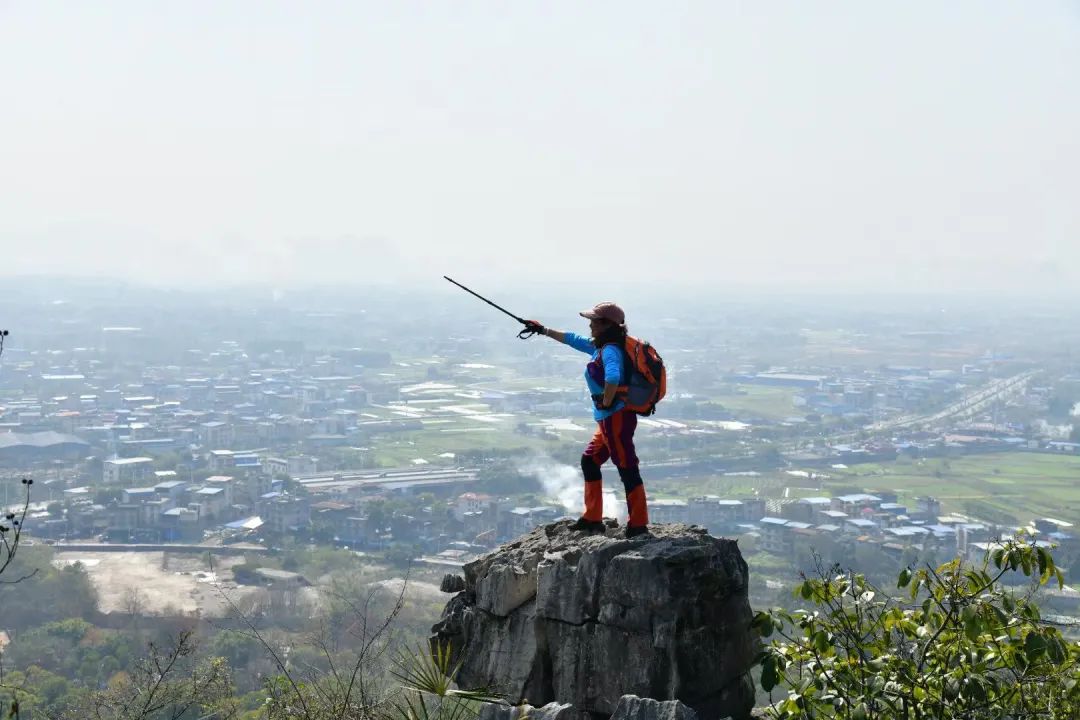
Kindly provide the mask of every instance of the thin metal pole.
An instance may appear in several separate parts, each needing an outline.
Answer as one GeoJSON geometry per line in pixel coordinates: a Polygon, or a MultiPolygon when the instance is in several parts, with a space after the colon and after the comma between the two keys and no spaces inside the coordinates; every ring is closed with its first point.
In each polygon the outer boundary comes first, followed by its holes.
{"type": "Polygon", "coordinates": [[[526,320],[513,314],[500,306],[475,292],[447,276],[444,276],[445,279],[455,285],[493,307],[523,324],[527,324],[526,320]]]}

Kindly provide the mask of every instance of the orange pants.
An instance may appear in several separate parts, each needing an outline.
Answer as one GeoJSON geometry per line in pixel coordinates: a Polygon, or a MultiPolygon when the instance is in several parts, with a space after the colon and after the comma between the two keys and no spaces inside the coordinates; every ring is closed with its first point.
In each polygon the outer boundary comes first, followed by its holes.
{"type": "Polygon", "coordinates": [[[617,469],[624,486],[628,512],[628,526],[640,527],[648,524],[647,502],[633,440],[637,422],[637,414],[626,410],[621,410],[599,422],[597,431],[583,453],[581,462],[585,483],[585,520],[600,521],[603,517],[602,484],[601,466],[610,458],[617,469]]]}

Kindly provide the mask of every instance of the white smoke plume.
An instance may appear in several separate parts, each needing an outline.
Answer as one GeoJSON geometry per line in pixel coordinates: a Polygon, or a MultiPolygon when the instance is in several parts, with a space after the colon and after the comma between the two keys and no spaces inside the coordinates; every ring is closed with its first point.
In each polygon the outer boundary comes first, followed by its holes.
{"type": "Polygon", "coordinates": [[[1053,440],[1067,440],[1070,436],[1073,429],[1073,424],[1050,424],[1041,419],[1036,421],[1035,425],[1037,432],[1053,440]]]}
{"type": "MultiPolygon", "coordinates": [[[[540,455],[529,458],[518,465],[517,469],[521,474],[536,478],[540,483],[546,496],[563,507],[572,515],[580,515],[584,510],[582,473],[580,468],[558,462],[549,457],[540,455]]],[[[622,486],[615,469],[609,465],[605,474],[604,509],[604,516],[625,520],[627,513],[622,491],[622,486]]]]}

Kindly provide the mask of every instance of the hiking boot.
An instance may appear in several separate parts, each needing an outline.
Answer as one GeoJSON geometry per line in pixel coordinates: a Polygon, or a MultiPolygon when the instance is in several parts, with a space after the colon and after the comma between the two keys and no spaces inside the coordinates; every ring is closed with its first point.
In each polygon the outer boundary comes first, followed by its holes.
{"type": "Polygon", "coordinates": [[[649,533],[647,526],[628,526],[625,529],[625,538],[632,538],[649,533]]]}
{"type": "Polygon", "coordinates": [[[601,521],[592,521],[582,517],[569,525],[569,529],[572,531],[580,531],[592,533],[597,532],[605,532],[606,528],[605,524],[601,521]]]}

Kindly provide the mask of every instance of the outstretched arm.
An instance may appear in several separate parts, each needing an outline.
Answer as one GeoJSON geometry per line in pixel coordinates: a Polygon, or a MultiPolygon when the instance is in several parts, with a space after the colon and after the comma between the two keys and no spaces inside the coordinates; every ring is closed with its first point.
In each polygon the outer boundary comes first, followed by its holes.
{"type": "Polygon", "coordinates": [[[526,323],[526,330],[541,334],[567,345],[581,352],[592,355],[596,350],[596,346],[590,338],[579,335],[575,333],[560,331],[546,327],[537,321],[529,320],[526,323]]]}
{"type": "Polygon", "coordinates": [[[546,336],[551,338],[561,343],[566,343],[566,336],[564,332],[560,331],[550,328],[545,328],[544,333],[546,336]]]}
{"type": "Polygon", "coordinates": [[[596,352],[596,346],[590,338],[582,336],[572,332],[566,332],[548,329],[546,334],[556,340],[565,344],[574,349],[586,354],[591,355],[596,352]]]}

